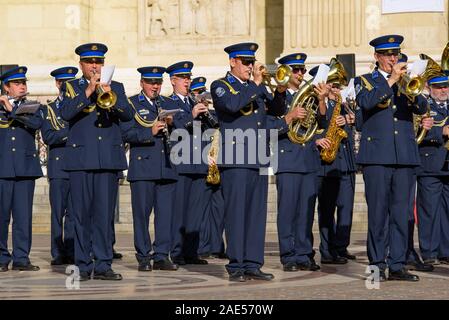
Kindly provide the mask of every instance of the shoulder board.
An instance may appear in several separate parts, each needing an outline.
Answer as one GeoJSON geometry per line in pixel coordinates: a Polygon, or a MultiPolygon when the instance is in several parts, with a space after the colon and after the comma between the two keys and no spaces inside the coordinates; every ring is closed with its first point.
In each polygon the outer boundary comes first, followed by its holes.
{"type": "Polygon", "coordinates": [[[175,101],[179,100],[179,98],[176,94],[172,94],[169,98],[170,98],[175,101]]]}
{"type": "MultiPolygon", "coordinates": [[[[226,81],[227,80],[221,79],[219,81],[225,84],[233,95],[237,95],[239,92],[234,89],[231,85],[231,84],[226,81]]],[[[217,90],[219,89],[218,87],[217,90]]]]}
{"type": "Polygon", "coordinates": [[[369,91],[371,91],[373,89],[373,85],[363,76],[360,76],[360,78],[362,81],[362,86],[368,90],[369,91]]]}
{"type": "Polygon", "coordinates": [[[84,85],[85,83],[85,79],[82,77],[78,79],[78,84],[80,85],[84,85]]]}
{"type": "Polygon", "coordinates": [[[228,74],[226,78],[228,81],[228,82],[232,84],[236,82],[236,80],[232,75],[228,74]]]}
{"type": "Polygon", "coordinates": [[[66,97],[73,99],[74,98],[77,96],[75,91],[71,83],[71,82],[68,81],[64,84],[66,84],[66,97]]]}

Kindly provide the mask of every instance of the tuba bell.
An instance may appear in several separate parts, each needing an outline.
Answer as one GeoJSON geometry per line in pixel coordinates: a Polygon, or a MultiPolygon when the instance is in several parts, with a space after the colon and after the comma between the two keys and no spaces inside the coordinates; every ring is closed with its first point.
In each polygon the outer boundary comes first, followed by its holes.
{"type": "Polygon", "coordinates": [[[277,85],[286,86],[289,82],[292,75],[292,69],[290,66],[286,65],[281,65],[274,70],[270,70],[265,66],[262,67],[266,69],[263,73],[263,84],[268,87],[273,95],[277,87],[272,83],[272,79],[273,79],[277,85]]]}

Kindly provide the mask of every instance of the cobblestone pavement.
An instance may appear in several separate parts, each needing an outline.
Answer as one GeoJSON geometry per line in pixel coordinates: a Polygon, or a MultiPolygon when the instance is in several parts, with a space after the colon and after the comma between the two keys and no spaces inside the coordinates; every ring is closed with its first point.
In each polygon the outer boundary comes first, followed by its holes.
{"type": "MultiPolygon", "coordinates": [[[[365,249],[365,233],[354,234],[350,252],[357,255],[357,260],[339,266],[323,265],[321,271],[315,272],[300,271],[287,273],[282,271],[279,260],[276,234],[269,234],[267,238],[266,253],[266,262],[263,270],[274,274],[276,279],[270,282],[258,281],[249,281],[245,283],[229,283],[224,267],[226,260],[211,259],[207,266],[186,266],[175,272],[155,271],[144,273],[137,271],[131,234],[119,234],[116,249],[124,254],[124,259],[114,262],[113,267],[115,271],[122,273],[124,280],[118,282],[96,281],[81,282],[79,290],[66,288],[67,277],[64,267],[50,267],[49,235],[34,235],[31,262],[41,267],[40,272],[26,272],[10,271],[0,275],[0,299],[159,299],[189,300],[228,299],[248,300],[257,299],[373,299],[449,299],[449,266],[437,266],[434,273],[417,273],[422,278],[418,283],[397,282],[393,281],[380,284],[380,289],[367,290],[365,281],[367,261],[365,249]]],[[[317,234],[314,239],[320,239],[317,234]]],[[[320,262],[319,255],[316,260],[320,262]]]]}

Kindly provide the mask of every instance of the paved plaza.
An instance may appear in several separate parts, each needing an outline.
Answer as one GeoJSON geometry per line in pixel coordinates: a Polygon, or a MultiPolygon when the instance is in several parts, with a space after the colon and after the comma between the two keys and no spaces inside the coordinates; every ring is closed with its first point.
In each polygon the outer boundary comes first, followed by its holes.
{"type": "MultiPolygon", "coordinates": [[[[10,271],[0,275],[0,299],[108,299],[151,299],[189,300],[230,299],[244,300],[263,299],[281,299],[285,300],[300,299],[400,299],[449,299],[449,266],[440,265],[431,273],[418,273],[422,280],[417,283],[397,282],[393,281],[380,284],[380,289],[366,289],[365,272],[367,263],[364,233],[353,234],[353,240],[350,251],[359,257],[345,265],[322,265],[321,271],[315,272],[301,271],[290,273],[283,272],[279,260],[276,234],[270,233],[267,238],[266,249],[266,262],[263,270],[275,274],[275,280],[270,282],[256,281],[249,281],[245,283],[229,283],[224,266],[226,260],[212,259],[207,266],[186,266],[175,272],[163,271],[155,271],[144,273],[137,271],[131,234],[118,234],[117,250],[124,254],[124,259],[115,262],[113,266],[115,271],[122,273],[124,280],[117,282],[94,280],[80,283],[80,288],[66,289],[66,282],[70,284],[70,279],[65,275],[66,267],[50,267],[49,236],[45,235],[34,236],[31,260],[42,268],[39,272],[26,272],[10,271]]],[[[317,256],[317,262],[321,261],[317,256]]]]}

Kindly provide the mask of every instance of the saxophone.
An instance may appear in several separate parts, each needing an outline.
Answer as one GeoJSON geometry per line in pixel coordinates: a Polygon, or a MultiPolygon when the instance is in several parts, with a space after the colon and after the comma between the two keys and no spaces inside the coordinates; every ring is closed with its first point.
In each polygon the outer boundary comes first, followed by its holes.
{"type": "Polygon", "coordinates": [[[337,155],[341,140],[348,137],[348,135],[345,130],[340,127],[336,124],[336,118],[340,115],[341,111],[341,96],[338,94],[336,98],[336,104],[331,117],[326,135],[326,138],[330,140],[331,146],[329,149],[322,149],[320,153],[322,160],[328,163],[332,163],[335,159],[337,155]]]}
{"type": "Polygon", "coordinates": [[[219,149],[220,131],[219,129],[216,129],[212,138],[212,141],[210,149],[208,153],[209,157],[213,158],[215,162],[215,164],[213,164],[209,165],[208,169],[208,173],[206,178],[206,182],[212,185],[216,185],[220,184],[220,173],[218,167],[216,163],[218,156],[219,149]]]}

